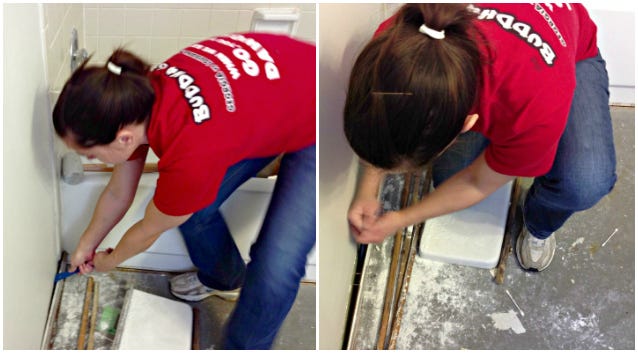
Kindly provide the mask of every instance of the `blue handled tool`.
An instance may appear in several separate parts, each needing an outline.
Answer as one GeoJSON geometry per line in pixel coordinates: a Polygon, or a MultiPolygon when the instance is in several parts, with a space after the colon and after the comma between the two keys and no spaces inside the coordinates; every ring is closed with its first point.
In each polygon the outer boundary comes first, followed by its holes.
{"type": "Polygon", "coordinates": [[[58,273],[55,277],[54,283],[58,283],[57,282],[73,275],[80,272],[78,267],[74,272],[64,272],[58,273]]]}

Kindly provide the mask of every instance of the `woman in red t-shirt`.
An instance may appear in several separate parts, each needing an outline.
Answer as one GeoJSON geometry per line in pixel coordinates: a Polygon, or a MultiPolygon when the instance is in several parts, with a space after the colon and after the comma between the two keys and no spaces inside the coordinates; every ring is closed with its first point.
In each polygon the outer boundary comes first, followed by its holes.
{"type": "Polygon", "coordinates": [[[116,50],[104,66],[81,66],[66,83],[53,111],[53,121],[57,133],[70,148],[88,157],[115,164],[111,179],[99,199],[91,221],[71,257],[71,272],[78,268],[82,273],[111,270],[127,259],[147,249],[167,229],[179,227],[197,271],[171,277],[170,290],[176,297],[195,302],[212,295],[239,300],[227,324],[224,349],[269,349],[294,300],[305,270],[307,256],[315,243],[315,46],[285,36],[269,34],[245,33],[210,38],[187,47],[152,70],[143,60],[124,50],[116,50]],[[256,241],[251,247],[249,264],[245,264],[219,209],[231,193],[282,153],[279,172],[267,213],[256,241]],[[153,199],[149,203],[143,219],[132,226],[111,252],[94,252],[100,243],[123,216],[132,203],[149,146],[159,158],[159,176],[153,199]]]}
{"type": "Polygon", "coordinates": [[[430,4],[404,4],[392,18],[383,23],[373,38],[361,52],[352,70],[344,113],[345,132],[350,145],[363,161],[364,173],[347,216],[355,239],[362,243],[378,242],[402,227],[466,208],[479,202],[515,177],[536,177],[523,206],[524,226],[516,245],[518,260],[523,268],[541,271],[551,263],[556,245],[554,234],[574,212],[590,208],[612,189],[616,180],[615,155],[608,102],[608,79],[604,62],[596,48],[596,28],[581,4],[430,4]],[[377,193],[380,182],[387,171],[408,170],[422,166],[433,161],[435,191],[413,206],[381,215],[377,193]]]}

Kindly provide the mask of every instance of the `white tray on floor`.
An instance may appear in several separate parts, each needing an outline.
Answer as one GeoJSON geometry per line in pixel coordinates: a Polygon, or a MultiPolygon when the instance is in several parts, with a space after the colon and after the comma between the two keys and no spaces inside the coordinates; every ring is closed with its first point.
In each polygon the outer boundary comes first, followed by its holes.
{"type": "Polygon", "coordinates": [[[419,255],[432,260],[487,269],[494,268],[498,263],[501,248],[504,237],[511,192],[513,182],[509,182],[481,202],[469,208],[450,214],[427,220],[425,226],[420,244],[419,255]]]}
{"type": "Polygon", "coordinates": [[[190,350],[193,324],[192,308],[186,303],[166,298],[131,288],[128,293],[119,319],[113,348],[120,350],[190,350]]]}

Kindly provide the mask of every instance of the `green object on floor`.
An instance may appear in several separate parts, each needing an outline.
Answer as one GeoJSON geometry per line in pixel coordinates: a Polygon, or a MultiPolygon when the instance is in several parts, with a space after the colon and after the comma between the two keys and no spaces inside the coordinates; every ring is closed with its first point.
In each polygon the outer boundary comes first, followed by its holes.
{"type": "Polygon", "coordinates": [[[115,335],[116,331],[116,327],[118,319],[120,313],[120,309],[109,306],[104,306],[100,320],[98,325],[99,331],[106,332],[110,335],[115,335]]]}

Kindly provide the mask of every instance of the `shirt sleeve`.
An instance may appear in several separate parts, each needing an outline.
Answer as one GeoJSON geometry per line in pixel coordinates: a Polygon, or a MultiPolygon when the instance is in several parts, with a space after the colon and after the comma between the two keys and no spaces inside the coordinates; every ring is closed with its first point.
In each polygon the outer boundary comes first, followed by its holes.
{"type": "Polygon", "coordinates": [[[377,37],[379,35],[384,31],[390,27],[391,27],[395,19],[396,15],[394,15],[392,16],[381,23],[375,32],[373,36],[373,37],[377,37]]]}
{"type": "Polygon", "coordinates": [[[140,145],[133,153],[129,158],[128,161],[132,161],[141,158],[146,158],[148,152],[149,146],[150,145],[140,145]]]}
{"type": "Polygon", "coordinates": [[[574,89],[566,82],[564,85],[559,84],[540,86],[536,87],[536,94],[527,100],[519,101],[505,99],[493,105],[492,114],[506,114],[516,122],[504,128],[497,126],[491,127],[499,132],[494,132],[494,137],[486,149],[485,156],[487,164],[496,172],[507,175],[526,177],[533,177],[546,174],[552,167],[561,137],[566,125],[574,89]]]}

